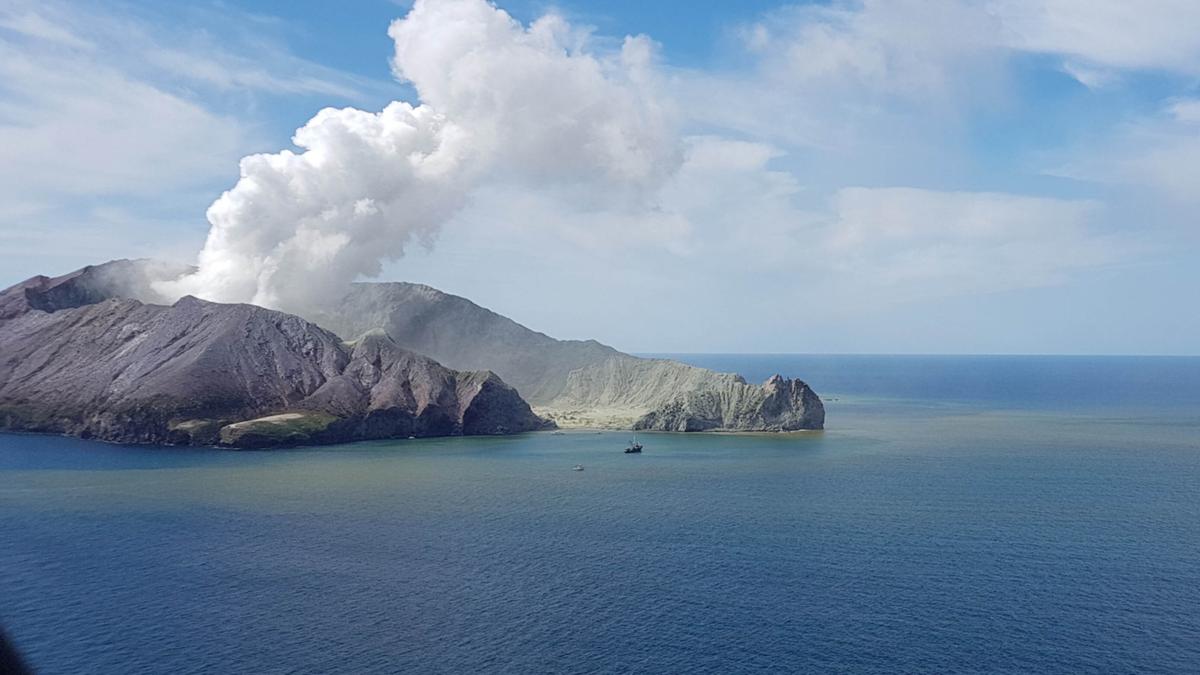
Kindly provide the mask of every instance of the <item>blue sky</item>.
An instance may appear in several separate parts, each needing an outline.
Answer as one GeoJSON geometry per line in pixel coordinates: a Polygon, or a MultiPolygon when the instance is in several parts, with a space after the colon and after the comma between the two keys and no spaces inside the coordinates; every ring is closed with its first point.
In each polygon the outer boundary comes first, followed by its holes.
{"type": "Polygon", "coordinates": [[[0,285],[117,257],[156,256],[202,263],[202,273],[176,289],[220,300],[251,301],[297,311],[349,277],[414,280],[456,292],[554,336],[598,339],[632,351],[1200,354],[1200,319],[1192,308],[1200,283],[1200,247],[1195,216],[1200,191],[1200,4],[1095,0],[911,0],[793,4],[773,2],[486,2],[479,0],[320,2],[17,2],[0,13],[0,285]],[[269,153],[240,172],[240,157],[269,153]],[[326,106],[345,110],[308,121],[326,106]]]}

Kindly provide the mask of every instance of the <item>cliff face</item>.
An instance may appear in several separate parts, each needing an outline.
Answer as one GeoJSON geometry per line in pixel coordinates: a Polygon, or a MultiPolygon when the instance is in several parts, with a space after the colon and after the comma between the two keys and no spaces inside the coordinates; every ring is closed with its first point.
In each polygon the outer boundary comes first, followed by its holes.
{"type": "Polygon", "coordinates": [[[824,408],[819,398],[805,383],[775,375],[759,387],[739,381],[727,383],[723,386],[689,391],[660,405],[634,422],[634,429],[667,431],[747,430],[786,431],[824,428],[824,408]]]}
{"type": "Polygon", "coordinates": [[[91,282],[107,275],[88,270],[56,279],[35,278],[0,294],[0,428],[61,433],[121,442],[212,444],[251,447],[346,441],[369,438],[522,432],[546,426],[515,391],[492,373],[460,373],[400,347],[384,335],[370,335],[348,347],[335,335],[301,318],[248,305],[215,304],[188,297],[168,307],[120,298],[97,299],[110,291],[91,282]]]}
{"type": "Polygon", "coordinates": [[[545,408],[545,413],[568,424],[607,425],[662,431],[697,431],[718,430],[741,431],[787,431],[824,428],[824,409],[821,400],[803,381],[774,376],[761,385],[749,384],[736,374],[716,372],[664,359],[647,359],[621,355],[570,373],[567,385],[561,394],[545,408]]]}
{"type": "Polygon", "coordinates": [[[339,305],[309,317],[349,340],[370,330],[382,330],[403,347],[426,354],[451,367],[467,369],[489,368],[515,387],[541,413],[563,426],[580,426],[684,430],[773,430],[822,429],[825,414],[820,399],[804,382],[774,378],[763,385],[750,385],[735,374],[719,373],[669,360],[636,358],[594,341],[560,341],[533,330],[464,299],[423,285],[404,283],[357,284],[339,305]],[[782,390],[796,393],[782,396],[782,390]]]}

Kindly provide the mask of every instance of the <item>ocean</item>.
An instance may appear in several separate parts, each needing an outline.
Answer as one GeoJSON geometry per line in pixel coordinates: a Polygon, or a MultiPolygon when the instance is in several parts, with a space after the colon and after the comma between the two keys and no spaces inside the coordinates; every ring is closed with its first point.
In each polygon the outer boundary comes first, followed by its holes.
{"type": "Polygon", "coordinates": [[[351,672],[488,673],[993,672],[1200,672],[1200,358],[674,355],[683,360],[761,380],[775,372],[806,379],[827,402],[827,431],[790,434],[643,434],[644,455],[623,455],[629,433],[572,431],[505,437],[408,440],[256,452],[116,446],[59,437],[0,434],[0,623],[34,668],[43,673],[351,672]]]}

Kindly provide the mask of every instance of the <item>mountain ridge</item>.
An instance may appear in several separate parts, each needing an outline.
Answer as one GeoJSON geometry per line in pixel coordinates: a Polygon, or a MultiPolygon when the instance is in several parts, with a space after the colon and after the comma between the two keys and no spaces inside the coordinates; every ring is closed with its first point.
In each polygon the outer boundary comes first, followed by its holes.
{"type": "Polygon", "coordinates": [[[671,360],[635,357],[593,340],[557,340],[463,298],[426,285],[403,282],[355,283],[340,303],[303,318],[251,305],[210,303],[188,295],[171,305],[155,304],[154,281],[175,276],[189,268],[144,260],[122,260],[88,267],[57,277],[35,276],[0,293],[0,426],[54,431],[114,440],[224,444],[249,446],[396,436],[510,432],[542,428],[548,425],[676,431],[787,431],[824,428],[824,404],[805,382],[775,376],[762,384],[671,360]],[[40,359],[44,369],[53,362],[67,369],[25,372],[19,369],[40,359]],[[137,351],[146,341],[157,341],[166,353],[137,351]],[[188,412],[194,399],[210,402],[206,410],[188,412]],[[58,374],[38,384],[38,372],[58,374]],[[225,370],[237,377],[229,382],[217,376],[225,370]],[[130,401],[113,395],[133,390],[130,401]]]}
{"type": "Polygon", "coordinates": [[[310,314],[309,318],[347,339],[370,330],[383,330],[399,344],[457,369],[489,368],[517,389],[538,413],[562,426],[677,430],[782,431],[824,428],[824,407],[819,397],[803,382],[795,379],[786,402],[780,403],[770,379],[761,385],[748,384],[737,374],[721,373],[667,359],[635,357],[593,340],[557,340],[469,300],[425,285],[407,282],[356,283],[336,305],[310,314]]]}
{"type": "Polygon", "coordinates": [[[455,372],[378,334],[348,346],[334,334],[299,317],[251,305],[212,303],[188,296],[167,307],[115,296],[97,301],[97,287],[84,288],[97,274],[86,270],[52,279],[36,278],[0,292],[0,307],[7,308],[0,323],[0,427],[12,430],[54,432],[118,442],[259,447],[411,436],[511,433],[547,427],[514,390],[491,372],[455,372]],[[44,311],[46,292],[65,300],[44,311]]]}

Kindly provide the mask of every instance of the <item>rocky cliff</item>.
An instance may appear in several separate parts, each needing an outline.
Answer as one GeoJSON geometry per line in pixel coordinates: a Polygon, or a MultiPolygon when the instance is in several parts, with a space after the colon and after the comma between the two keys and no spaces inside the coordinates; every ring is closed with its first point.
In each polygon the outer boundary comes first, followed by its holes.
{"type": "Polygon", "coordinates": [[[249,305],[215,304],[187,297],[168,307],[110,295],[135,292],[129,285],[104,286],[113,279],[129,279],[130,263],[120,262],[117,267],[99,266],[54,279],[37,277],[0,293],[0,428],[63,433],[120,442],[207,444],[255,447],[393,437],[508,433],[543,428],[545,424],[512,388],[491,372],[457,372],[401,347],[382,333],[369,335],[348,346],[335,335],[301,318],[249,305]]]}
{"type": "Polygon", "coordinates": [[[739,380],[717,386],[687,391],[665,402],[640,418],[634,424],[635,429],[675,431],[743,430],[788,431],[823,428],[824,408],[819,398],[805,383],[775,375],[758,387],[739,380]]]}
{"type": "Polygon", "coordinates": [[[787,431],[824,428],[824,408],[820,399],[805,382],[775,375],[761,385],[749,384],[739,375],[717,372],[664,359],[643,359],[622,354],[570,373],[566,387],[542,412],[565,425],[612,426],[665,431],[787,431]]]}
{"type": "Polygon", "coordinates": [[[784,430],[824,428],[824,408],[818,396],[802,381],[773,378],[763,385],[750,385],[736,375],[716,372],[668,360],[638,358],[593,341],[556,340],[464,299],[423,285],[407,283],[358,283],[338,305],[308,317],[348,339],[371,330],[382,330],[403,347],[426,354],[451,367],[466,369],[491,369],[517,389],[539,412],[563,426],[578,426],[686,430],[784,430]]]}

